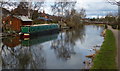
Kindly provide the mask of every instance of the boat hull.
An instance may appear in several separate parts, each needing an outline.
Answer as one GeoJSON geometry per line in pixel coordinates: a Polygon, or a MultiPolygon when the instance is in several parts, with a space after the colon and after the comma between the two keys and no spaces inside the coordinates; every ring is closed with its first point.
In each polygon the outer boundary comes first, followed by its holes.
{"type": "Polygon", "coordinates": [[[40,32],[30,33],[30,37],[34,38],[35,37],[47,35],[51,35],[56,33],[60,33],[59,32],[60,29],[51,29],[51,30],[39,31],[40,32]]]}
{"type": "Polygon", "coordinates": [[[58,33],[60,29],[59,26],[60,25],[54,24],[50,25],[45,25],[31,26],[25,26],[21,27],[21,32],[23,37],[34,37],[38,36],[47,35],[55,33],[58,33]],[[26,34],[30,34],[28,36],[24,35],[26,34]]]}

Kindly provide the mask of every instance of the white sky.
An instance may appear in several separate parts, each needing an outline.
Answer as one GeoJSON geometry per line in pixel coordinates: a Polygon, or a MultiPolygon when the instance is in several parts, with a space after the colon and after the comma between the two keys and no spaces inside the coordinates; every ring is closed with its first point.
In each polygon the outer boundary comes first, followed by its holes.
{"type": "MultiPolygon", "coordinates": [[[[103,17],[108,13],[117,13],[118,11],[118,7],[116,5],[112,5],[107,2],[107,0],[76,0],[77,1],[77,3],[75,7],[75,8],[79,10],[79,9],[84,8],[86,11],[87,17],[91,17],[89,18],[94,17],[99,17],[97,16],[102,17],[103,17]]],[[[48,6],[50,5],[46,6],[46,8],[44,8],[46,12],[47,13],[51,14],[50,7],[48,6]]],[[[48,2],[54,2],[54,0],[45,0],[48,2]]],[[[116,0],[116,1],[120,1],[120,0],[116,0]]],[[[76,1],[74,0],[72,0],[74,1],[76,1]]],[[[110,0],[112,1],[114,0],[110,0]]]]}
{"type": "Polygon", "coordinates": [[[117,13],[117,11],[118,7],[116,5],[112,5],[107,2],[107,0],[77,0],[79,4],[80,2],[81,4],[82,5],[78,4],[77,7],[77,8],[80,7],[82,7],[86,9],[87,17],[93,17],[104,16],[108,13],[113,12],[113,13],[117,13]]]}
{"type": "MultiPolygon", "coordinates": [[[[107,2],[107,0],[71,0],[73,1],[77,1],[77,3],[75,7],[75,8],[79,10],[79,9],[84,8],[86,11],[87,17],[96,17],[100,16],[100,17],[104,16],[108,13],[112,12],[113,13],[117,13],[118,9],[118,8],[116,5],[112,5],[107,2]]],[[[52,3],[55,1],[64,1],[62,0],[26,0],[29,1],[38,1],[36,2],[41,1],[39,2],[43,1],[46,1],[47,3],[44,7],[45,12],[49,14],[52,14],[50,6],[51,2],[52,3]]],[[[72,1],[70,0],[64,0],[67,1],[72,1]]],[[[116,0],[116,1],[120,1],[120,0],[116,0]]],[[[115,0],[110,0],[113,1],[115,0]]],[[[12,0],[14,1],[16,0],[12,0]]],[[[23,1],[25,0],[21,0],[23,1]]]]}

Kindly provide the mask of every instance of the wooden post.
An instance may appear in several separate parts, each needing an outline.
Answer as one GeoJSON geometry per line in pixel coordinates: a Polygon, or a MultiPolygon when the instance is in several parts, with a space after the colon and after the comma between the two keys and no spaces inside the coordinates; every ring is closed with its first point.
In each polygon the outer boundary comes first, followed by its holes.
{"type": "Polygon", "coordinates": [[[2,33],[2,5],[0,8],[0,33],[2,33]]]}
{"type": "MultiPolygon", "coordinates": [[[[0,42],[1,42],[3,42],[2,41],[1,37],[2,39],[1,35],[2,37],[2,5],[0,8],[0,42]]],[[[0,71],[2,70],[2,61],[1,56],[0,57],[0,71]]],[[[2,48],[0,48],[0,55],[1,55],[2,51],[2,48]]],[[[3,43],[0,43],[0,46],[1,44],[3,43]]]]}

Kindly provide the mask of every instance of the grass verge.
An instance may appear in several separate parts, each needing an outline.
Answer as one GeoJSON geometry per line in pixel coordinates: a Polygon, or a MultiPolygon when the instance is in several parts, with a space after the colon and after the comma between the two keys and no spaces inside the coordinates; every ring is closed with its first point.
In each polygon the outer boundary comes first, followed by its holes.
{"type": "Polygon", "coordinates": [[[91,69],[91,70],[94,69],[116,69],[117,68],[116,65],[116,48],[117,50],[116,45],[115,38],[111,30],[107,30],[106,33],[105,39],[99,51],[99,52],[95,57],[94,62],[93,60],[93,65],[91,69]]]}

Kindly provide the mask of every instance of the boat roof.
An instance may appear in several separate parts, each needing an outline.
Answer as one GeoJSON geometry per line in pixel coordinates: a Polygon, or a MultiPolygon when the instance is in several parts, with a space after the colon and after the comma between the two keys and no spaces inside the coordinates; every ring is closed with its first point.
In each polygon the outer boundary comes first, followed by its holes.
{"type": "MultiPolygon", "coordinates": [[[[43,25],[53,25],[53,24],[35,24],[35,25],[25,25],[25,26],[43,26],[43,25]]],[[[54,25],[55,25],[55,24],[54,25]]]]}
{"type": "Polygon", "coordinates": [[[33,26],[37,26],[48,25],[52,25],[50,24],[37,24],[35,25],[31,25],[33,26]]]}

